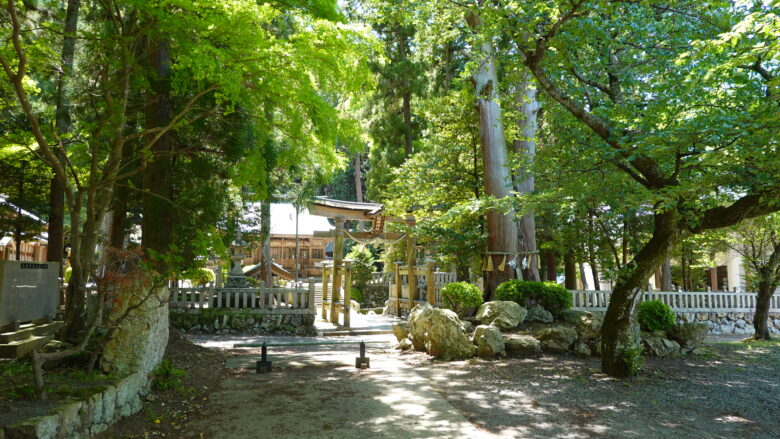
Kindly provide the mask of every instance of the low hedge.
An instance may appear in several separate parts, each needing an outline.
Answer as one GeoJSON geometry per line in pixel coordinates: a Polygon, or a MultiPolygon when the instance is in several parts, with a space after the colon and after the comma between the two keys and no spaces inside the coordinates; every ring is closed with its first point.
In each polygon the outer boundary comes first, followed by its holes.
{"type": "Polygon", "coordinates": [[[641,329],[650,332],[661,331],[665,331],[672,328],[676,322],[676,318],[674,313],[670,307],[659,300],[652,300],[640,303],[638,313],[638,319],[641,329]]]}
{"type": "Polygon", "coordinates": [[[513,301],[524,307],[528,308],[539,305],[554,315],[558,315],[572,306],[572,301],[571,294],[563,287],[552,282],[546,282],[524,281],[514,279],[505,282],[499,285],[496,291],[496,300],[513,301]]]}
{"type": "Polygon", "coordinates": [[[467,282],[454,282],[445,285],[441,290],[441,295],[447,308],[452,310],[460,317],[462,317],[471,310],[480,306],[483,302],[482,294],[476,286],[467,282]]]}

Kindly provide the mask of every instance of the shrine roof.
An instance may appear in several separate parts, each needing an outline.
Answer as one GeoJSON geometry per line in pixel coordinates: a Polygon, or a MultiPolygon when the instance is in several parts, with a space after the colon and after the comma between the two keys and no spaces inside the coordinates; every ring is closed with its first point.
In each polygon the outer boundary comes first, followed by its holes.
{"type": "Polygon", "coordinates": [[[331,199],[326,197],[316,197],[313,201],[309,203],[309,210],[311,214],[334,218],[349,220],[369,220],[374,217],[382,214],[383,205],[376,203],[368,203],[348,201],[331,199]]]}

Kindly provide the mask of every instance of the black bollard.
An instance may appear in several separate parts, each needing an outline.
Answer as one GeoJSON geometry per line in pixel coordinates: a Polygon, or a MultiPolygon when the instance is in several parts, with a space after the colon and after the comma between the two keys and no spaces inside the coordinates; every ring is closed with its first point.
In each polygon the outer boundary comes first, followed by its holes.
{"type": "Polygon", "coordinates": [[[362,369],[366,369],[370,367],[370,362],[369,358],[365,354],[365,344],[362,340],[360,343],[360,356],[356,358],[356,368],[362,369]]]}
{"type": "Polygon", "coordinates": [[[272,363],[267,360],[267,347],[265,341],[261,348],[261,360],[256,362],[256,373],[265,373],[270,372],[272,367],[272,363]]]}

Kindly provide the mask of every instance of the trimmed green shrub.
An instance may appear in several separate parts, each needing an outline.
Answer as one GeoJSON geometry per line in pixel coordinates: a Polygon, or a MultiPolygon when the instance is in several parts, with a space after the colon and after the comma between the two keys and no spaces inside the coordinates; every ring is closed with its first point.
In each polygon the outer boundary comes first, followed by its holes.
{"type": "Polygon", "coordinates": [[[659,300],[653,300],[640,303],[638,313],[638,319],[641,329],[650,332],[661,331],[665,331],[673,327],[676,321],[675,315],[671,308],[659,300]]]}
{"type": "Polygon", "coordinates": [[[561,312],[571,308],[572,304],[571,294],[565,288],[552,282],[545,282],[523,281],[515,279],[504,282],[499,285],[496,291],[496,300],[513,301],[524,307],[528,308],[539,305],[554,315],[560,315],[561,312]]]}
{"type": "Polygon", "coordinates": [[[368,289],[375,267],[375,259],[369,248],[364,245],[358,245],[353,247],[346,256],[346,259],[352,260],[352,269],[351,282],[352,286],[351,293],[351,299],[356,301],[364,305],[364,291],[368,289]]]}
{"type": "Polygon", "coordinates": [[[479,307],[483,302],[482,294],[476,286],[467,282],[454,282],[445,285],[441,290],[441,295],[447,308],[455,312],[459,317],[463,317],[470,310],[479,307]]]}

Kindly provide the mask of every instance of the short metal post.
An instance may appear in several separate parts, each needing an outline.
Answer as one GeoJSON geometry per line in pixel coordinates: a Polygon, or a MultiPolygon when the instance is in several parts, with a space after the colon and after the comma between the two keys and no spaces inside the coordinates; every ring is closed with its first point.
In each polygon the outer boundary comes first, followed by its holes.
{"type": "Polygon", "coordinates": [[[261,348],[261,360],[256,362],[256,373],[266,373],[271,371],[272,366],[272,362],[267,360],[267,347],[265,341],[261,348]]]}
{"type": "Polygon", "coordinates": [[[370,362],[369,358],[365,354],[365,344],[362,340],[360,343],[360,356],[356,358],[356,368],[362,369],[366,369],[370,367],[370,362]]]}

